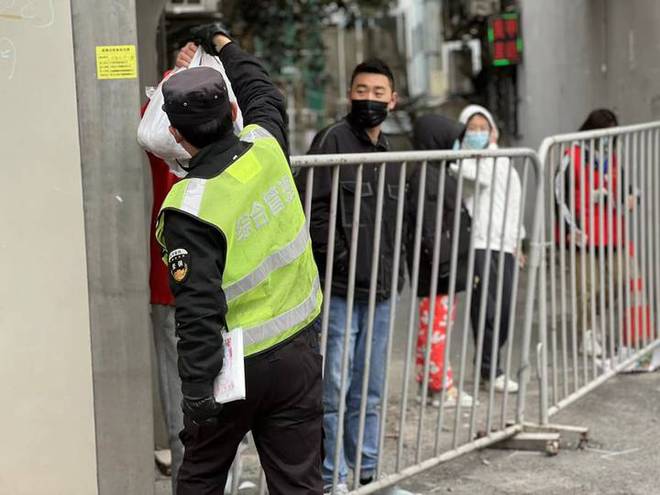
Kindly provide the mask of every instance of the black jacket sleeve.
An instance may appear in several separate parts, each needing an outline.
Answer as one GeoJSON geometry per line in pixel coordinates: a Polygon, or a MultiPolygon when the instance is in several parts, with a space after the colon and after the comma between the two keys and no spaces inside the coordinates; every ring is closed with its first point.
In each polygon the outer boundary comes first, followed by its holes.
{"type": "MultiPolygon", "coordinates": [[[[331,167],[315,167],[312,195],[310,226],[310,234],[314,256],[320,271],[324,272],[326,265],[327,247],[333,172],[331,167]]],[[[313,140],[308,154],[330,154],[339,152],[339,144],[336,136],[327,129],[318,133],[313,140]]],[[[335,237],[334,266],[347,262],[349,248],[341,229],[336,229],[335,237]]],[[[306,195],[307,169],[303,169],[298,173],[296,181],[304,205],[306,195]]]]}
{"type": "Polygon", "coordinates": [[[286,101],[284,96],[274,84],[262,63],[255,57],[243,51],[235,42],[226,45],[219,54],[220,59],[235,92],[239,106],[242,112],[245,125],[252,124],[260,125],[272,134],[278,141],[284,152],[285,156],[289,157],[288,130],[288,119],[286,111],[286,101]]]}
{"type": "Polygon", "coordinates": [[[205,224],[183,213],[166,211],[164,235],[168,253],[169,283],[176,301],[176,330],[178,338],[178,365],[184,397],[205,397],[212,394],[213,381],[222,368],[224,351],[221,330],[226,327],[225,317],[227,310],[226,299],[221,287],[226,255],[226,242],[224,236],[213,227],[205,224]]]}

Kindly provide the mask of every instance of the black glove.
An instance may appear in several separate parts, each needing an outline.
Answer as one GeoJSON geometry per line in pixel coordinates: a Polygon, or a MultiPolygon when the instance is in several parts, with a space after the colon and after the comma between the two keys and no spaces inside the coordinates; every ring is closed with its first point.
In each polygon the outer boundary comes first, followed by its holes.
{"type": "Polygon", "coordinates": [[[215,55],[216,53],[216,49],[213,40],[216,35],[221,34],[231,39],[228,29],[220,22],[214,22],[195,27],[190,30],[191,36],[193,41],[204,49],[208,54],[215,55]]]}
{"type": "Polygon", "coordinates": [[[213,423],[217,422],[217,418],[223,408],[222,404],[216,402],[213,396],[197,398],[183,396],[182,407],[184,414],[197,424],[208,423],[213,423]]]}

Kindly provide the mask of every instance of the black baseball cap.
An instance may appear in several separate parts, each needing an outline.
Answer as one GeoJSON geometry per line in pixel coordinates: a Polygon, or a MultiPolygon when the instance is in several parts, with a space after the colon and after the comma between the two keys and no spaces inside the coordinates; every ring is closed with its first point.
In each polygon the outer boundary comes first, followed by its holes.
{"type": "Polygon", "coordinates": [[[162,90],[164,99],[163,109],[167,115],[173,127],[197,125],[206,123],[215,120],[223,120],[226,116],[231,114],[231,106],[229,101],[227,87],[221,74],[217,70],[207,67],[196,67],[176,73],[163,84],[162,90]]]}

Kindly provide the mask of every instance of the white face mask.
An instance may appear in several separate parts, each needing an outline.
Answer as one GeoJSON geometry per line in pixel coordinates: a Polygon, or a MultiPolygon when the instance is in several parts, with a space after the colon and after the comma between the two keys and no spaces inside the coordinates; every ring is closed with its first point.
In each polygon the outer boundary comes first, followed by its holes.
{"type": "Polygon", "coordinates": [[[463,142],[463,147],[466,149],[471,149],[476,150],[485,149],[488,145],[490,134],[488,131],[475,131],[467,130],[464,137],[463,142]]]}

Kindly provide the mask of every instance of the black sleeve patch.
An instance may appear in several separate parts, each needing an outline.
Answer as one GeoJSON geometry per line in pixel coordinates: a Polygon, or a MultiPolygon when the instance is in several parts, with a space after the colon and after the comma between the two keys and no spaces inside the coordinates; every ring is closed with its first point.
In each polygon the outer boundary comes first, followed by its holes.
{"type": "Polygon", "coordinates": [[[168,260],[168,264],[170,275],[176,283],[183,283],[188,277],[191,267],[191,260],[188,251],[184,249],[175,249],[169,253],[168,260]]]}

